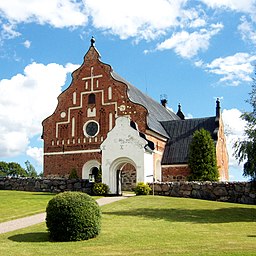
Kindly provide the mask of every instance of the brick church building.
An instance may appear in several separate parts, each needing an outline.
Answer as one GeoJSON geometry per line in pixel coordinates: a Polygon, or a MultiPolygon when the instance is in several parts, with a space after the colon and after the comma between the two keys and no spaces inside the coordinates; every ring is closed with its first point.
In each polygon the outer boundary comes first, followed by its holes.
{"type": "Polygon", "coordinates": [[[73,72],[71,85],[58,96],[58,104],[53,114],[43,121],[44,159],[44,177],[59,177],[68,176],[74,168],[82,179],[92,179],[101,167],[102,173],[102,181],[108,184],[112,193],[116,193],[130,188],[140,181],[151,182],[153,177],[158,181],[168,181],[185,180],[190,172],[187,162],[189,145],[194,131],[203,128],[210,132],[215,142],[218,168],[220,180],[228,180],[228,157],[227,153],[219,100],[216,101],[216,113],[213,117],[185,119],[179,104],[178,112],[174,113],[167,108],[165,99],[158,103],[135,87],[113,71],[111,66],[100,61],[100,55],[94,45],[96,41],[92,38],[90,47],[84,58],[83,64],[73,72]]]}

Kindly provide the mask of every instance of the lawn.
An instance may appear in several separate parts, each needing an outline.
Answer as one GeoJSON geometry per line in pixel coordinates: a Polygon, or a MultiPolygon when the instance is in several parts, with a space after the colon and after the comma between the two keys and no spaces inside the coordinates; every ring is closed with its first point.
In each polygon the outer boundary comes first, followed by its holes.
{"type": "Polygon", "coordinates": [[[186,255],[255,255],[256,249],[256,206],[207,201],[192,199],[163,197],[155,196],[142,196],[131,198],[110,204],[102,207],[103,217],[101,234],[96,238],[86,241],[61,243],[48,241],[48,235],[44,223],[21,230],[0,235],[0,251],[2,256],[12,256],[17,255],[21,256],[42,255],[53,255],[57,256],[76,255],[186,255]]]}
{"type": "Polygon", "coordinates": [[[4,222],[10,220],[27,216],[43,212],[45,211],[48,201],[55,195],[51,193],[29,192],[0,190],[0,222],[4,222]]]}

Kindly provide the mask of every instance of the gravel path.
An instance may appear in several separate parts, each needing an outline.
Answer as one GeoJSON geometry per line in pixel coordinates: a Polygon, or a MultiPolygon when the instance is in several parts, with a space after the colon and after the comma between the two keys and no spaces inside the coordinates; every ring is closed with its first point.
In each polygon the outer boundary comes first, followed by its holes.
{"type": "MultiPolygon", "coordinates": [[[[45,221],[46,215],[46,213],[42,213],[22,218],[0,223],[0,234],[6,233],[12,231],[20,229],[33,225],[40,223],[45,221]]],[[[104,197],[96,200],[100,206],[128,198],[129,197],[134,195],[123,195],[125,196],[113,197],[104,197]]]]}

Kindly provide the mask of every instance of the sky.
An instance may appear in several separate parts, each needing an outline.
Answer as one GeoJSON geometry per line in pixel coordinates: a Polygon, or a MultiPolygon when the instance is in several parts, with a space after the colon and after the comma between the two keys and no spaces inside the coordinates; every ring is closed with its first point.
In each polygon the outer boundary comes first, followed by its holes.
{"type": "Polygon", "coordinates": [[[233,144],[239,139],[244,139],[245,122],[239,118],[244,111],[251,111],[251,106],[246,101],[249,97],[256,58],[256,0],[107,0],[0,0],[0,161],[17,162],[24,166],[25,161],[29,160],[39,173],[43,170],[42,161],[43,157],[42,124],[42,120],[52,114],[57,104],[57,97],[71,82],[71,73],[82,64],[84,56],[89,48],[92,35],[96,40],[96,47],[101,55],[101,61],[111,65],[116,72],[142,91],[159,102],[161,95],[166,95],[169,108],[176,112],[180,103],[186,118],[215,116],[215,99],[220,98],[229,156],[230,181],[239,181],[246,180],[242,175],[244,165],[238,163],[234,156],[233,144]]]}

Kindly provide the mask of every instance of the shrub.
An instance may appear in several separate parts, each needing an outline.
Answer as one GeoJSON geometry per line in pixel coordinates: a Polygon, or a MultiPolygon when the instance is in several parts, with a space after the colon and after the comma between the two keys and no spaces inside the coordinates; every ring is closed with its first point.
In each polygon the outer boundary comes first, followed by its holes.
{"type": "Polygon", "coordinates": [[[78,179],[79,177],[75,168],[73,168],[70,173],[69,175],[69,179],[78,179]]]}
{"type": "Polygon", "coordinates": [[[142,183],[144,182],[139,182],[134,189],[135,194],[138,195],[148,195],[151,191],[151,189],[148,184],[142,183]]]}
{"type": "Polygon", "coordinates": [[[50,235],[50,239],[54,241],[72,241],[87,240],[95,237],[99,234],[100,230],[101,222],[101,212],[99,206],[95,200],[88,195],[84,193],[80,192],[65,192],[57,195],[52,199],[49,202],[46,209],[46,224],[50,235]]]}
{"type": "Polygon", "coordinates": [[[102,181],[102,169],[100,165],[97,173],[95,177],[95,182],[97,183],[101,183],[102,181]]]}
{"type": "Polygon", "coordinates": [[[108,194],[110,190],[108,185],[103,183],[94,183],[93,190],[93,194],[96,195],[104,195],[108,194]]]}

